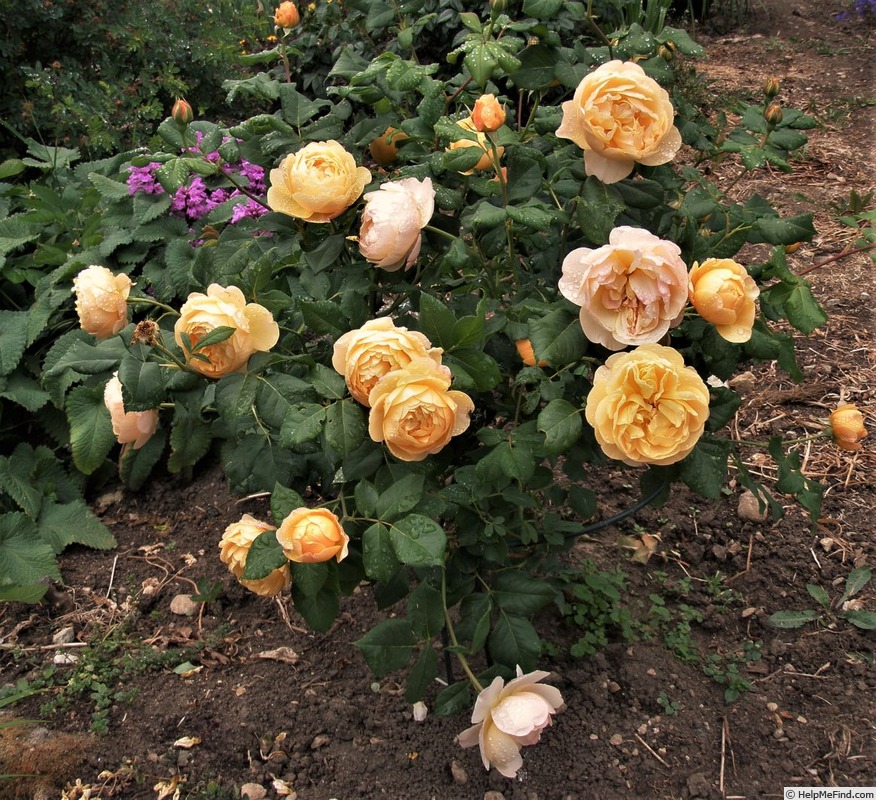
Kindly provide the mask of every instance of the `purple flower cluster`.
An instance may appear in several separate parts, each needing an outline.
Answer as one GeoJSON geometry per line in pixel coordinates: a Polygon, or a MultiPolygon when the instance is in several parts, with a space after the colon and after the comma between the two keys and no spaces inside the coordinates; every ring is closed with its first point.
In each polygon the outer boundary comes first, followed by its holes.
{"type": "Polygon", "coordinates": [[[838,21],[846,21],[856,17],[863,17],[867,15],[876,15],[876,0],[854,0],[853,4],[852,11],[846,11],[833,15],[833,18],[838,21]]]}
{"type": "MultiPolygon", "coordinates": [[[[235,188],[219,187],[210,190],[202,176],[194,176],[188,183],[175,191],[172,197],[170,211],[191,223],[200,220],[216,207],[233,198],[243,198],[244,202],[236,203],[232,211],[231,223],[235,224],[245,218],[257,218],[268,211],[265,207],[235,188]]],[[[240,178],[251,194],[262,195],[266,192],[264,168],[242,159],[238,164],[226,164],[222,166],[223,174],[240,178]]],[[[130,167],[127,182],[129,194],[144,193],[158,195],[164,191],[156,177],[160,162],[151,162],[143,167],[130,167]]],[[[218,151],[203,155],[207,160],[216,163],[220,158],[218,151]]],[[[191,147],[191,152],[198,152],[191,147]]]]}

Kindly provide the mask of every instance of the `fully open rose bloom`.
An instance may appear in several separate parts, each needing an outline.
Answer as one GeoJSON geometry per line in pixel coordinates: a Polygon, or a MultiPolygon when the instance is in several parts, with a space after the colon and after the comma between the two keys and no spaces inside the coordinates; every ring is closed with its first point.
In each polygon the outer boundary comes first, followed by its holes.
{"type": "Polygon", "coordinates": [[[692,367],[686,367],[680,353],[673,348],[647,343],[629,352],[613,354],[595,372],[592,388],[586,400],[585,416],[595,433],[596,439],[607,456],[633,466],[642,464],[669,465],[681,460],[693,449],[701,436],[709,413],[709,392],[707,386],[692,367]]]}
{"type": "Polygon", "coordinates": [[[374,265],[388,271],[395,271],[413,266],[420,252],[422,235],[421,230],[430,220],[434,211],[435,192],[430,177],[421,181],[414,178],[408,178],[384,184],[377,190],[364,195],[365,203],[359,237],[359,249],[363,256],[374,265]]]}
{"type": "Polygon", "coordinates": [[[585,169],[588,175],[594,175],[604,183],[615,183],[631,173],[636,162],[649,166],[664,164],[673,158],[681,145],[681,135],[674,125],[674,110],[667,92],[636,63],[614,60],[602,65],[582,79],[576,90],[573,99],[562,104],[563,116],[557,135],[571,140],[584,150],[585,169]]]}
{"type": "MultiPolygon", "coordinates": [[[[484,152],[473,169],[482,171],[494,168],[493,152],[485,134],[477,129],[470,116],[457,121],[456,124],[465,130],[476,134],[477,141],[462,138],[449,144],[448,151],[472,147],[478,147],[484,152]]],[[[504,147],[497,147],[496,156],[500,158],[504,152],[504,147]]],[[[462,174],[471,174],[473,170],[469,170],[462,174]]]]}
{"type": "Polygon", "coordinates": [[[212,283],[205,294],[197,292],[190,294],[180,310],[180,316],[174,328],[176,342],[184,350],[190,367],[208,378],[219,378],[244,368],[252,355],[257,351],[268,352],[279,340],[279,327],[268,310],[259,304],[246,302],[243,292],[235,286],[224,287],[212,283]],[[182,335],[187,334],[193,347],[206,335],[218,327],[234,327],[234,332],[229,338],[196,351],[210,360],[206,361],[195,357],[188,351],[182,335]]]}
{"type": "Polygon", "coordinates": [[[611,350],[620,350],[626,346],[657,342],[666,334],[669,328],[680,322],[688,299],[688,273],[676,244],[659,238],[644,229],[622,226],[611,231],[608,244],[596,249],[579,248],[570,252],[564,260],[559,288],[564,297],[581,307],[580,322],[587,339],[611,350]]]}
{"type": "Polygon", "coordinates": [[[117,371],[107,383],[104,390],[104,403],[110,414],[113,433],[116,437],[117,441],[124,446],[123,451],[127,451],[128,447],[139,449],[153,436],[158,426],[159,416],[157,409],[126,412],[124,408],[122,388],[117,371]]]}
{"type": "Polygon", "coordinates": [[[265,577],[257,580],[245,580],[241,578],[246,564],[246,560],[252,543],[266,531],[273,529],[273,526],[258,520],[245,513],[239,522],[230,524],[226,529],[219,543],[220,559],[238,579],[241,584],[258,595],[265,596],[277,596],[291,584],[291,573],[288,564],[274,570],[265,577]]]}
{"type": "Polygon", "coordinates": [[[369,406],[369,394],[380,379],[390,372],[404,367],[416,358],[425,357],[431,358],[437,365],[441,363],[442,349],[432,347],[430,342],[424,334],[396,326],[390,318],[380,318],[366,322],[361,328],[343,334],[334,345],[332,364],[335,370],[342,375],[352,396],[365,406],[369,406]]]}
{"type": "Polygon", "coordinates": [[[402,369],[391,372],[376,383],[369,396],[371,408],[369,419],[369,434],[374,441],[383,442],[394,456],[404,461],[420,461],[442,449],[452,437],[465,431],[471,422],[469,416],[474,407],[472,400],[463,392],[450,390],[451,374],[448,368],[437,364],[429,357],[415,359],[402,369]]]}
{"type": "Polygon", "coordinates": [[[311,142],[298,151],[285,157],[277,168],[270,171],[270,186],[267,192],[267,203],[272,210],[313,223],[326,223],[338,216],[355,202],[371,179],[371,173],[365,167],[357,166],[353,157],[338,141],[331,140],[323,142],[311,142]]]}
{"type": "Polygon", "coordinates": [[[759,288],[743,266],[731,259],[709,258],[701,264],[694,263],[689,276],[689,294],[691,302],[702,318],[715,325],[718,334],[730,342],[741,343],[750,340],[756,312],[756,302],[759,295],[759,288]]]}
{"type": "Polygon", "coordinates": [[[327,561],[335,557],[338,562],[347,557],[349,539],[336,515],[326,509],[299,507],[291,512],[282,522],[276,533],[277,540],[289,560],[299,563],[315,563],[327,561]]]}
{"type": "Polygon", "coordinates": [[[551,674],[543,670],[524,674],[518,666],[517,677],[505,685],[502,677],[496,677],[491,684],[478,695],[471,720],[474,725],[459,735],[456,740],[464,747],[478,745],[485,768],[495,767],[506,778],[514,778],[522,766],[521,747],[538,743],[543,729],[551,724],[551,717],[564,702],[557,688],[539,683],[551,674]]]}
{"type": "Polygon", "coordinates": [[[849,451],[856,451],[862,448],[860,441],[868,435],[864,424],[864,418],[862,412],[853,404],[843,404],[831,413],[829,422],[835,443],[841,449],[849,451]]]}
{"type": "Polygon", "coordinates": [[[127,299],[132,283],[129,277],[123,274],[115,275],[104,266],[91,265],[74,276],[72,290],[76,297],[75,305],[82,329],[99,339],[106,339],[118,333],[127,325],[127,299]]]}

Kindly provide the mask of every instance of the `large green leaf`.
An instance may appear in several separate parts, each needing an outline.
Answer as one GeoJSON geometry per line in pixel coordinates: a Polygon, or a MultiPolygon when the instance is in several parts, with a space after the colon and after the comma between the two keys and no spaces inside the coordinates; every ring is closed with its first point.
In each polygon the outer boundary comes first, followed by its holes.
{"type": "Polygon", "coordinates": [[[38,520],[38,528],[41,538],[51,545],[56,554],[62,552],[65,547],[73,543],[85,545],[97,549],[108,549],[116,546],[116,541],[106,526],[87,506],[83,500],[75,500],[67,503],[48,502],[43,505],[38,520]]]}
{"type": "Polygon", "coordinates": [[[410,594],[407,601],[407,616],[412,629],[418,636],[427,641],[444,629],[445,621],[444,607],[440,590],[425,582],[419,584],[410,594]]]}
{"type": "Polygon", "coordinates": [[[443,564],[446,545],[446,535],[442,527],[433,520],[419,514],[413,514],[389,525],[390,541],[399,560],[403,563],[415,567],[436,566],[443,564]]]}
{"type": "Polygon", "coordinates": [[[90,387],[82,386],[71,390],[67,398],[66,409],[70,430],[71,446],[74,464],[83,474],[90,475],[103,463],[116,441],[111,425],[110,416],[103,399],[103,387],[90,387]]]}
{"type": "Polygon", "coordinates": [[[436,652],[431,643],[426,642],[408,676],[405,686],[405,698],[407,702],[414,703],[423,698],[438,675],[438,660],[436,652]]]}
{"type": "Polygon", "coordinates": [[[562,308],[556,308],[542,317],[531,319],[529,323],[530,338],[537,361],[546,360],[554,366],[560,366],[575,362],[586,352],[587,344],[577,316],[562,308]]]}
{"type": "Polygon", "coordinates": [[[513,670],[518,666],[525,672],[533,671],[541,651],[541,642],[535,629],[529,619],[502,612],[499,616],[489,638],[489,651],[495,661],[513,670]]]}
{"type": "Polygon", "coordinates": [[[494,600],[502,610],[510,614],[523,615],[531,615],[552,602],[557,596],[557,592],[547,581],[535,578],[519,570],[509,570],[498,573],[491,588],[494,600]]]}
{"type": "Polygon", "coordinates": [[[408,621],[404,619],[390,619],[380,623],[355,643],[373,672],[378,677],[407,665],[417,641],[408,621]]]}
{"type": "Polygon", "coordinates": [[[30,518],[36,518],[43,500],[43,494],[37,486],[33,485],[31,472],[32,468],[32,460],[24,461],[13,453],[10,457],[0,456],[0,490],[4,491],[30,518]]]}
{"type": "Polygon", "coordinates": [[[41,582],[46,578],[60,580],[60,574],[55,559],[55,553],[52,547],[41,538],[35,522],[22,513],[16,512],[0,515],[0,589],[10,587],[27,587],[41,582]]]}
{"type": "Polygon", "coordinates": [[[558,454],[564,452],[576,442],[582,433],[583,426],[581,409],[577,408],[568,401],[561,399],[554,399],[539,414],[537,422],[538,430],[545,434],[545,450],[551,454],[558,454]]]}
{"type": "Polygon", "coordinates": [[[122,384],[126,411],[145,411],[157,408],[164,399],[165,391],[165,374],[162,368],[156,361],[144,361],[129,355],[119,364],[118,377],[122,384]]]}
{"type": "Polygon", "coordinates": [[[379,497],[376,506],[376,515],[381,521],[390,522],[414,508],[422,497],[423,493],[424,476],[420,474],[409,474],[392,483],[379,497]]]}
{"type": "Polygon", "coordinates": [[[388,527],[381,523],[375,523],[364,532],[362,544],[363,550],[363,559],[365,571],[369,578],[388,584],[399,569],[400,565],[391,541],[388,527]]]}
{"type": "Polygon", "coordinates": [[[289,562],[276,538],[276,530],[267,530],[252,541],[248,551],[245,566],[241,578],[248,580],[260,580],[289,562]]]}
{"type": "Polygon", "coordinates": [[[325,434],[326,442],[337,452],[345,456],[357,449],[362,443],[365,437],[366,425],[362,407],[352,399],[348,398],[328,407],[326,411],[325,428],[325,434]]]}

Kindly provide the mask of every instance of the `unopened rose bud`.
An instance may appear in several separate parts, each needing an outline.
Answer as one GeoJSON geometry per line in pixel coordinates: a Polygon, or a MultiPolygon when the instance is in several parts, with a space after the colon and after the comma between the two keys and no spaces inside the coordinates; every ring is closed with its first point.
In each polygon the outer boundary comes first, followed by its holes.
{"type": "Polygon", "coordinates": [[[778,95],[780,90],[780,82],[775,76],[771,76],[765,81],[763,89],[764,93],[768,99],[771,99],[778,95]]]}
{"type": "Polygon", "coordinates": [[[296,27],[300,19],[297,7],[291,0],[284,0],[275,11],[274,18],[275,25],[279,28],[290,29],[296,27]]]}
{"type": "Polygon", "coordinates": [[[489,0],[489,4],[491,9],[491,15],[495,17],[505,12],[507,5],[507,0],[489,0]]]}
{"type": "Polygon", "coordinates": [[[780,105],[776,103],[772,103],[767,107],[763,113],[764,118],[770,127],[775,127],[780,124],[783,118],[783,114],[780,105]]]}
{"type": "Polygon", "coordinates": [[[658,55],[666,61],[671,62],[675,56],[676,48],[673,42],[668,41],[658,48],[658,55]]]}
{"type": "Polygon", "coordinates": [[[188,102],[181,98],[177,98],[172,108],[171,115],[176,122],[181,125],[187,125],[193,121],[194,117],[193,111],[191,106],[188,102]]]}
{"type": "Polygon", "coordinates": [[[491,132],[496,130],[504,124],[506,117],[506,113],[493,94],[484,94],[477,99],[472,112],[471,119],[474,126],[477,131],[486,132],[491,132]]]}

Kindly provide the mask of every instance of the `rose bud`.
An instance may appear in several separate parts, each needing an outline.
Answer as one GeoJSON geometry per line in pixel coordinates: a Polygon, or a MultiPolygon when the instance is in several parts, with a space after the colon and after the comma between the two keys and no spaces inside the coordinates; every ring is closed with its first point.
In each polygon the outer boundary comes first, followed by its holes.
{"type": "Polygon", "coordinates": [[[770,76],[764,83],[763,91],[767,98],[771,99],[778,95],[780,90],[780,81],[774,76],[770,76]]]}
{"type": "Polygon", "coordinates": [[[274,15],[274,23],[279,28],[290,29],[296,27],[299,23],[300,18],[298,10],[294,2],[290,0],[285,0],[277,8],[274,15]]]}
{"type": "Polygon", "coordinates": [[[477,99],[471,116],[471,120],[476,130],[483,132],[491,132],[496,130],[504,124],[506,117],[506,113],[493,94],[484,94],[477,99]]]}
{"type": "Polygon", "coordinates": [[[764,110],[763,115],[769,126],[773,128],[780,124],[782,122],[783,116],[782,110],[780,105],[776,103],[772,103],[764,110]]]}
{"type": "Polygon", "coordinates": [[[193,121],[194,117],[193,110],[190,104],[185,100],[181,98],[177,98],[172,108],[171,117],[180,125],[187,125],[193,121]]]}

